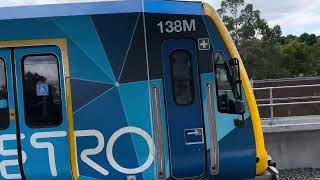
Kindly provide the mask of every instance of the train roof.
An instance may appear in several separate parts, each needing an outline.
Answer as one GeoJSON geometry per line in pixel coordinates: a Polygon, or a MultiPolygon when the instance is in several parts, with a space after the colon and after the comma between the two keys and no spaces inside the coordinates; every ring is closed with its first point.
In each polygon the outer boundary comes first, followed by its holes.
{"type": "Polygon", "coordinates": [[[180,1],[156,0],[108,0],[110,1],[96,2],[75,3],[53,4],[42,5],[22,6],[0,7],[0,20],[18,19],[31,18],[50,17],[69,16],[84,15],[103,14],[126,13],[141,12],[158,13],[177,14],[182,14],[203,15],[203,10],[201,2],[180,1]]]}

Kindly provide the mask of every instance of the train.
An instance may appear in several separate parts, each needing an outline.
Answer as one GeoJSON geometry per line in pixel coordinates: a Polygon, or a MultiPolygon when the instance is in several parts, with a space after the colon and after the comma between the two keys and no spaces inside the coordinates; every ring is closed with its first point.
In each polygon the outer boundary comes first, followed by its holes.
{"type": "Polygon", "coordinates": [[[193,2],[158,0],[111,0],[103,2],[94,2],[5,7],[0,7],[0,175],[0,179],[61,180],[109,180],[122,180],[225,179],[277,179],[277,172],[265,148],[260,118],[253,91],[241,58],[224,24],[215,10],[208,4],[200,2],[193,2]]]}

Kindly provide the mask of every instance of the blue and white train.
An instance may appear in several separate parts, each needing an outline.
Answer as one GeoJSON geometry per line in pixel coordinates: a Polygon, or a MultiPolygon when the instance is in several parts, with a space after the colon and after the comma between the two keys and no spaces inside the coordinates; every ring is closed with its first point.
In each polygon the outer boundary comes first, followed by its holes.
{"type": "Polygon", "coordinates": [[[85,180],[104,179],[108,180],[199,179],[248,179],[258,178],[276,179],[276,174],[269,165],[268,156],[265,147],[259,114],[253,92],[241,59],[223,23],[213,8],[200,2],[189,2],[158,0],[120,0],[118,1],[11,7],[0,7],[0,179],[58,180],[85,180]]]}

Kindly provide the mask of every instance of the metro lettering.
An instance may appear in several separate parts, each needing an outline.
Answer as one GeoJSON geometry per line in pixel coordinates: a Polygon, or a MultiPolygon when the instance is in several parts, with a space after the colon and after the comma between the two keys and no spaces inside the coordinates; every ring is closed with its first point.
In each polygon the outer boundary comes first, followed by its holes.
{"type": "MultiPolygon", "coordinates": [[[[105,146],[104,136],[100,131],[92,129],[90,130],[81,130],[75,131],[75,139],[83,137],[95,137],[98,141],[98,145],[94,148],[85,149],[80,152],[80,159],[86,164],[98,172],[105,176],[109,175],[109,171],[104,168],[88,157],[93,156],[98,154],[102,152],[105,147],[106,147],[106,159],[114,169],[122,173],[131,175],[136,174],[143,172],[149,168],[152,164],[154,160],[154,156],[155,152],[154,145],[152,138],[147,132],[140,128],[134,127],[125,127],[116,131],[110,138],[106,146],[105,146]],[[127,133],[133,133],[138,135],[142,137],[147,143],[149,148],[149,152],[148,157],[145,163],[139,167],[130,169],[119,165],[114,158],[112,151],[113,151],[113,147],[118,138],[127,133]]],[[[55,147],[53,143],[49,142],[44,142],[45,139],[59,138],[68,136],[66,131],[52,131],[50,132],[38,132],[31,135],[30,139],[30,143],[34,148],[39,149],[46,149],[48,152],[48,161],[52,177],[58,176],[56,164],[55,147]]],[[[15,156],[15,159],[3,160],[0,163],[0,170],[1,176],[5,179],[21,179],[19,172],[10,174],[6,171],[9,166],[19,166],[17,155],[17,149],[7,149],[4,147],[5,141],[16,141],[16,134],[6,134],[0,136],[0,156],[6,157],[11,156],[15,156]]],[[[22,157],[23,165],[27,160],[27,154],[22,150],[22,157]]],[[[25,140],[25,135],[21,133],[21,140],[25,140]]]]}

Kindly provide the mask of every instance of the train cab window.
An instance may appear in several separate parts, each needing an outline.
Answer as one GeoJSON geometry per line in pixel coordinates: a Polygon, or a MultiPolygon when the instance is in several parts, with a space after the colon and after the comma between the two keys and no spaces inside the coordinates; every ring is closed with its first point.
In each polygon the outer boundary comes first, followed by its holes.
{"type": "Polygon", "coordinates": [[[233,114],[235,107],[236,98],[235,98],[233,90],[232,90],[230,73],[227,71],[228,69],[226,62],[226,60],[222,54],[218,52],[214,54],[214,66],[216,79],[217,95],[218,108],[219,112],[224,113],[228,113],[233,114]]]}
{"type": "Polygon", "coordinates": [[[193,72],[192,69],[192,60],[191,55],[188,51],[184,50],[180,49],[182,50],[177,50],[171,53],[170,57],[171,71],[172,82],[173,92],[174,99],[176,104],[182,106],[189,105],[193,104],[194,98],[193,72]]]}
{"type": "Polygon", "coordinates": [[[34,128],[41,128],[59,126],[62,122],[62,109],[61,94],[59,78],[59,68],[57,56],[50,54],[45,55],[29,55],[24,57],[22,61],[23,65],[23,87],[24,99],[25,115],[26,123],[29,127],[34,128]]]}
{"type": "Polygon", "coordinates": [[[1,57],[0,60],[0,130],[4,130],[8,128],[9,127],[10,119],[9,115],[8,98],[7,86],[6,73],[5,63],[4,61],[1,57]]]}

